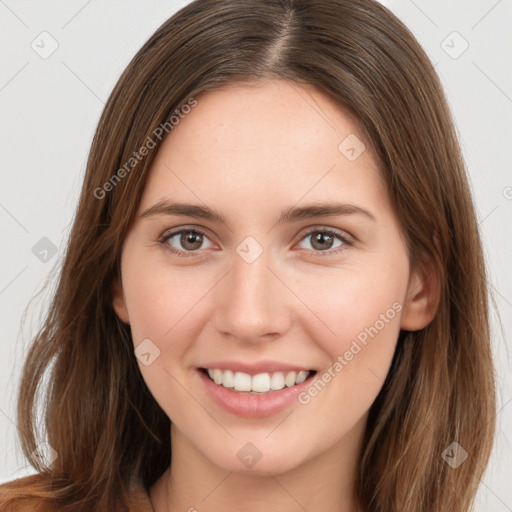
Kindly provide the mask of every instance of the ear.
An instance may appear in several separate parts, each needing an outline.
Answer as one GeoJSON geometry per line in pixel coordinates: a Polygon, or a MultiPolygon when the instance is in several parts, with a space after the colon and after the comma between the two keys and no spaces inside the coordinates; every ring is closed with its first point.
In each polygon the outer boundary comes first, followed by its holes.
{"type": "Polygon", "coordinates": [[[408,331],[414,331],[419,330],[425,327],[432,321],[436,314],[440,303],[440,285],[438,275],[432,262],[430,262],[417,271],[413,271],[409,283],[402,320],[401,329],[408,331]]]}
{"type": "Polygon", "coordinates": [[[129,324],[129,317],[128,312],[120,279],[116,276],[114,279],[112,287],[113,291],[112,296],[112,305],[118,317],[125,323],[129,324]]]}

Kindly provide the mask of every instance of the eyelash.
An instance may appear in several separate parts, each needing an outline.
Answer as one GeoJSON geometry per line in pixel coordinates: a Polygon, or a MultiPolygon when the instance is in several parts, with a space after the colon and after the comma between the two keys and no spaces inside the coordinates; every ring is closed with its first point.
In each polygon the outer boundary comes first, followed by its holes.
{"type": "MultiPolygon", "coordinates": [[[[353,240],[349,237],[331,229],[322,227],[313,229],[306,233],[299,241],[300,243],[309,236],[318,233],[327,234],[337,238],[344,243],[339,248],[322,251],[306,250],[315,256],[322,257],[329,256],[340,252],[353,244],[353,240]]],[[[181,228],[171,232],[164,232],[157,240],[157,242],[163,249],[181,257],[185,257],[196,256],[200,250],[190,251],[185,251],[177,250],[167,243],[167,241],[177,234],[181,234],[185,232],[190,233],[196,233],[208,238],[208,236],[206,232],[198,228],[181,228]]]]}

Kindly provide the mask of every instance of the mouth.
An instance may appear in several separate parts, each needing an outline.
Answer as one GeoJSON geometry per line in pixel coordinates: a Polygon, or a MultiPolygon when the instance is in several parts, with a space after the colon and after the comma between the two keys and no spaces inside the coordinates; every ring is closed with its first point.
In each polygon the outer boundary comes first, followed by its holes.
{"type": "Polygon", "coordinates": [[[292,389],[308,380],[312,379],[317,372],[313,370],[287,371],[262,372],[255,374],[251,374],[240,371],[227,370],[216,368],[199,368],[199,371],[215,384],[232,392],[244,395],[269,395],[288,388],[292,389]]]}

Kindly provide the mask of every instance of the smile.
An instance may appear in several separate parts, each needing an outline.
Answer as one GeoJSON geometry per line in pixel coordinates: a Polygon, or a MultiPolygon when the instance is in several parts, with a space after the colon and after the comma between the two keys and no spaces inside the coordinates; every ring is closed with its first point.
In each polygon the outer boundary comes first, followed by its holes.
{"type": "Polygon", "coordinates": [[[311,375],[312,371],[292,371],[286,372],[278,371],[270,373],[264,372],[253,375],[239,371],[234,372],[230,370],[212,369],[205,369],[211,380],[216,384],[232,390],[236,392],[241,392],[257,394],[263,394],[281,390],[286,387],[290,388],[305,381],[311,375]]]}
{"type": "Polygon", "coordinates": [[[199,367],[196,373],[207,396],[218,406],[225,411],[240,417],[251,418],[258,418],[269,417],[285,410],[294,404],[300,406],[297,396],[311,384],[317,371],[313,370],[294,370],[262,372],[260,367],[257,373],[249,373],[235,370],[237,368],[225,369],[199,367]]]}

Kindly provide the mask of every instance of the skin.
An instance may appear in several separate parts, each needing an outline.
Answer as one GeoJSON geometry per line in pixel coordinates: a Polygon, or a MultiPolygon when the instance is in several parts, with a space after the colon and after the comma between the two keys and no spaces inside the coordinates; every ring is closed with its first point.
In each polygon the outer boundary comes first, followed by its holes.
{"type": "MultiPolygon", "coordinates": [[[[114,283],[113,307],[120,318],[130,324],[135,347],[148,338],[160,349],[160,356],[147,366],[138,361],[141,372],[154,397],[171,420],[172,465],[149,491],[156,512],[196,509],[212,512],[231,510],[262,511],[273,509],[292,512],[301,510],[357,511],[353,488],[368,412],[388,373],[400,329],[415,330],[425,327],[435,315],[436,280],[432,273],[423,275],[410,267],[405,243],[373,154],[356,121],[320,90],[281,80],[231,86],[198,95],[198,104],[173,130],[161,146],[150,171],[137,217],[125,240],[122,253],[121,280],[114,283]],[[278,360],[318,369],[317,377],[325,373],[365,327],[371,326],[397,302],[402,308],[306,406],[297,401],[280,413],[266,418],[248,419],[226,412],[209,398],[195,369],[215,360],[278,360]],[[325,216],[276,225],[280,212],[290,207],[331,202],[351,203],[371,211],[375,221],[360,214],[325,216]],[[209,206],[225,215],[228,225],[199,218],[163,214],[142,218],[140,214],[163,199],[209,206]],[[172,254],[156,241],[172,228],[206,229],[208,235],[194,245],[175,235],[166,245],[196,254],[186,257],[172,254]],[[312,231],[330,228],[353,239],[338,252],[323,256],[312,231]],[[355,161],[350,161],[337,147],[350,134],[355,134],[367,147],[355,161]],[[235,250],[247,236],[253,237],[264,250],[256,260],[249,264],[235,250]],[[261,458],[251,469],[243,465],[236,454],[249,441],[261,451],[261,458]]],[[[335,237],[323,246],[336,252],[343,243],[335,237]]]]}

